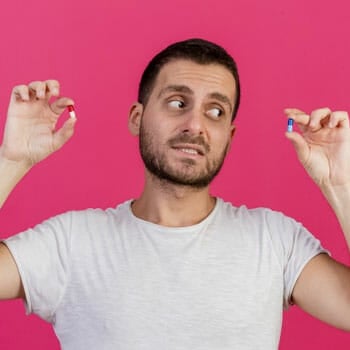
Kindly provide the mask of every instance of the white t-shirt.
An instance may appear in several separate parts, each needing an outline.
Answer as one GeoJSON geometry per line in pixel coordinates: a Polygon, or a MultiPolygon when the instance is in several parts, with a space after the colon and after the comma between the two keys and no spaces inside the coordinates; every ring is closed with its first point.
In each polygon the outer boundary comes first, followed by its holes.
{"type": "Polygon", "coordinates": [[[52,324],[64,350],[117,350],[216,350],[277,349],[280,335],[283,306],[287,307],[294,284],[305,264],[314,256],[324,251],[317,240],[300,224],[278,212],[260,208],[250,210],[243,206],[238,208],[217,198],[216,206],[206,219],[193,226],[172,228],[160,226],[140,219],[134,216],[128,201],[111,210],[91,209],[83,211],[73,211],[53,218],[25,232],[5,240],[17,263],[25,290],[27,311],[38,315],[52,324]]]}

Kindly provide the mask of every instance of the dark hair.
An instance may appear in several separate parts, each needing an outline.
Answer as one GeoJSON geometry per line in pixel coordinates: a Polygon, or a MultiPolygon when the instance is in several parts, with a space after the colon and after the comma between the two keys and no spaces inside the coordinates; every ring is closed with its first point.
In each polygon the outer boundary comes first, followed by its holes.
{"type": "Polygon", "coordinates": [[[157,54],[149,63],[144,71],[139,85],[138,98],[138,102],[146,106],[150,95],[154,87],[155,81],[162,67],[171,61],[177,59],[187,59],[203,65],[215,63],[226,67],[232,74],[236,83],[236,94],[232,116],[232,120],[235,119],[240,102],[240,84],[238,72],[236,64],[233,58],[220,46],[211,42],[201,39],[188,39],[188,40],[177,42],[169,46],[157,54]]]}

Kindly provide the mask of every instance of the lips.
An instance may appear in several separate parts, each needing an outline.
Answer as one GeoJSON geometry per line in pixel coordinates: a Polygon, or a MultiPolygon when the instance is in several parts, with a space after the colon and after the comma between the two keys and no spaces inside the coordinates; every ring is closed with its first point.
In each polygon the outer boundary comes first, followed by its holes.
{"type": "Polygon", "coordinates": [[[193,149],[190,149],[186,148],[188,149],[184,148],[179,149],[183,152],[196,155],[199,154],[198,151],[197,151],[193,149]]]}
{"type": "Polygon", "coordinates": [[[177,145],[172,145],[172,148],[176,150],[178,150],[191,155],[199,155],[203,156],[205,153],[205,151],[203,147],[197,144],[175,144],[177,145]]]}

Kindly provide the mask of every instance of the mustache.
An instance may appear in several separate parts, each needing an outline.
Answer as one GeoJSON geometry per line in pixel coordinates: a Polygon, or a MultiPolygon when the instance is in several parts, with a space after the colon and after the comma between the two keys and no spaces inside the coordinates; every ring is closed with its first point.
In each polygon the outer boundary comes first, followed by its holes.
{"type": "Polygon", "coordinates": [[[188,134],[184,133],[167,140],[167,144],[171,147],[172,147],[179,143],[194,144],[199,145],[203,147],[206,153],[210,152],[210,147],[205,141],[203,137],[199,135],[197,136],[192,136],[188,134]]]}

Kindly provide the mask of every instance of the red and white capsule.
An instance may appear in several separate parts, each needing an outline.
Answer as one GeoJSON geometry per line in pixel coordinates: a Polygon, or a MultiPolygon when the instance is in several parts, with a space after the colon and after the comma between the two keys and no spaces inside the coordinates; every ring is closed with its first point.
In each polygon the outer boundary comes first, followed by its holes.
{"type": "Polygon", "coordinates": [[[75,110],[73,105],[71,105],[67,106],[67,107],[69,114],[70,118],[75,119],[76,119],[76,115],[75,110]]]}

